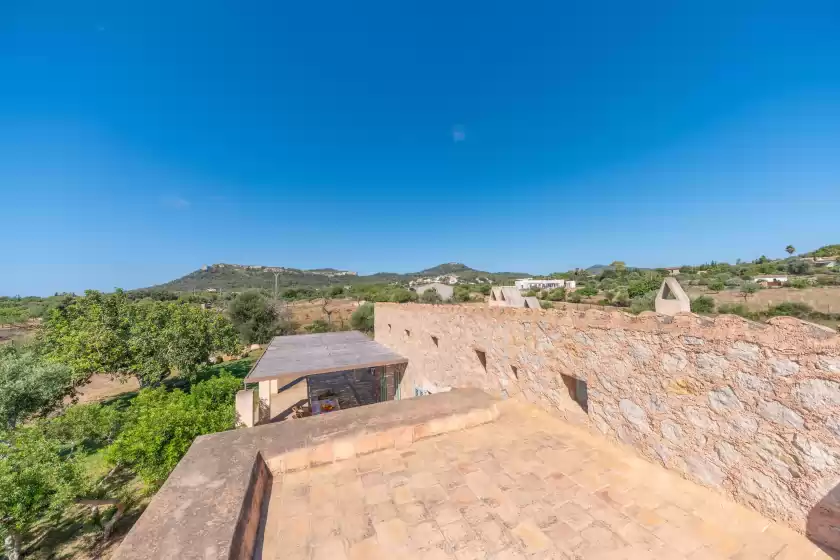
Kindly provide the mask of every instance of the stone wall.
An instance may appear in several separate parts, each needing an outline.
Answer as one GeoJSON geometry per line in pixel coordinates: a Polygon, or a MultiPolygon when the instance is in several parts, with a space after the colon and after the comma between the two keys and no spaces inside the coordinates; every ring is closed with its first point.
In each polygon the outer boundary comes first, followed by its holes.
{"type": "Polygon", "coordinates": [[[840,549],[840,335],[829,329],[784,316],[760,325],[731,315],[709,319],[686,313],[671,318],[649,312],[636,316],[616,311],[556,311],[448,305],[376,304],[376,339],[409,359],[401,391],[407,397],[417,388],[434,392],[453,387],[477,387],[498,395],[522,399],[557,412],[572,421],[589,423],[591,427],[694,481],[716,489],[774,519],[785,521],[818,541],[840,549]],[[576,378],[587,383],[587,413],[570,394],[576,378]]]}

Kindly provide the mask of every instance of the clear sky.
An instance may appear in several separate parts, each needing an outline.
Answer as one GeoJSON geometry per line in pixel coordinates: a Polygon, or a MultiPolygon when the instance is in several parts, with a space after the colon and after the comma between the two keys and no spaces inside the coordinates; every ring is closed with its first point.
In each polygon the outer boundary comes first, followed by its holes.
{"type": "Polygon", "coordinates": [[[0,3],[0,199],[4,242],[0,254],[0,294],[44,294],[67,290],[133,288],[164,282],[214,262],[406,272],[453,260],[490,271],[515,270],[542,273],[620,260],[640,267],[781,255],[789,242],[802,251],[840,239],[840,1],[766,0],[545,2],[477,1],[165,1],[13,0],[0,3]]]}

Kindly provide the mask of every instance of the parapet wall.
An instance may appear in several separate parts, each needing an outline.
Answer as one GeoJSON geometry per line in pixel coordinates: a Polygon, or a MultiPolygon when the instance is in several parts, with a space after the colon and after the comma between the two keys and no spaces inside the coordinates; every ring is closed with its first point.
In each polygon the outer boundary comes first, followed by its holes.
{"type": "Polygon", "coordinates": [[[636,316],[616,311],[537,310],[454,305],[376,304],[376,339],[409,359],[401,393],[407,397],[417,389],[435,391],[453,387],[477,387],[494,394],[522,399],[563,414],[568,420],[589,423],[591,427],[694,481],[716,489],[774,519],[784,521],[820,542],[840,549],[840,336],[830,329],[784,316],[761,324],[730,315],[710,319],[684,312],[673,317],[646,313],[636,316]],[[586,382],[586,412],[569,393],[576,379],[586,382]]]}

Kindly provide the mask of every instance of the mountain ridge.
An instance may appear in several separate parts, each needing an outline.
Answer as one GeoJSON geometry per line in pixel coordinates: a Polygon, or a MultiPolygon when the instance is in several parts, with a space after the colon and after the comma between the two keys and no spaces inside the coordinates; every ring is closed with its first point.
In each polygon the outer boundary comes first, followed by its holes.
{"type": "Polygon", "coordinates": [[[437,277],[456,275],[459,280],[467,282],[488,281],[496,283],[507,282],[530,275],[526,273],[512,272],[490,272],[474,269],[462,263],[448,262],[416,272],[403,273],[387,272],[378,272],[367,275],[360,275],[353,271],[331,268],[301,269],[289,267],[254,265],[241,265],[225,263],[206,265],[179,278],[144,289],[151,290],[184,291],[203,290],[240,291],[250,289],[273,289],[275,285],[275,273],[278,288],[298,286],[323,287],[333,285],[353,285],[387,283],[407,283],[422,279],[430,280],[437,277]]]}

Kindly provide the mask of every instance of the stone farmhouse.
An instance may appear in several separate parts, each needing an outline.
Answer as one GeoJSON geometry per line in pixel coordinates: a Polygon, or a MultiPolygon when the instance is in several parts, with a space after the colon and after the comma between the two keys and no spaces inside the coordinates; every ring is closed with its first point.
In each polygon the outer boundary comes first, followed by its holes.
{"type": "MultiPolygon", "coordinates": [[[[263,424],[198,438],[115,553],[116,559],[387,559],[747,559],[837,558],[840,545],[840,337],[835,331],[785,316],[759,324],[734,316],[702,317],[671,307],[672,314],[648,312],[635,316],[615,310],[536,309],[495,306],[378,303],[375,312],[375,341],[353,333],[327,338],[281,337],[250,374],[262,392],[242,391],[240,405],[251,408],[251,424],[267,420],[265,408],[293,382],[333,388],[333,396],[311,395],[318,402],[331,399],[351,403],[311,417],[263,424]],[[367,386],[368,398],[350,395],[367,386]]],[[[659,299],[680,302],[679,284],[660,290],[659,299]]]]}

